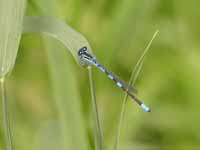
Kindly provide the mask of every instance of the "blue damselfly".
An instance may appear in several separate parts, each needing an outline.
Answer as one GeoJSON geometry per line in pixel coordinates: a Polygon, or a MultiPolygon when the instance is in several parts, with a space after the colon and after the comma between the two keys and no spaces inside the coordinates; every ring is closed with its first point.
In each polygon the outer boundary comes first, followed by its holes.
{"type": "Polygon", "coordinates": [[[114,81],[116,85],[129,95],[137,104],[139,104],[142,109],[147,112],[151,112],[150,108],[145,105],[142,101],[138,99],[135,95],[137,92],[137,90],[133,87],[120,79],[114,74],[107,69],[97,61],[97,60],[94,56],[89,53],[87,47],[82,47],[78,52],[78,56],[81,63],[82,64],[86,66],[91,66],[91,65],[95,66],[100,70],[105,73],[108,77],[109,78],[114,81]]]}

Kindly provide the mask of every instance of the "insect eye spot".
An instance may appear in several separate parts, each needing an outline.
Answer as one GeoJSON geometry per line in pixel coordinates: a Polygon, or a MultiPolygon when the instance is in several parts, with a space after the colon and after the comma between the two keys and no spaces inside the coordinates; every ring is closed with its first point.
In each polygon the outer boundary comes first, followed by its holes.
{"type": "Polygon", "coordinates": [[[79,49],[78,55],[82,55],[82,51],[80,50],[79,49]]]}
{"type": "Polygon", "coordinates": [[[83,47],[82,49],[83,51],[87,51],[87,47],[83,47]]]}

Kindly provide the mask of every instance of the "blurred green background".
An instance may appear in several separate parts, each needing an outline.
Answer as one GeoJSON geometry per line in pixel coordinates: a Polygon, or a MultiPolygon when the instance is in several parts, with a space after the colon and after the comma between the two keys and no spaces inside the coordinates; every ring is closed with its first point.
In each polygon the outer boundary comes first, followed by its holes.
{"type": "MultiPolygon", "coordinates": [[[[145,150],[168,149],[173,150],[196,149],[200,148],[200,119],[200,111],[199,107],[200,103],[200,80],[199,76],[200,72],[200,54],[199,50],[200,28],[200,16],[199,1],[191,0],[192,1],[184,0],[180,1],[170,0],[57,0],[29,0],[27,6],[26,15],[36,16],[55,16],[67,23],[86,37],[91,45],[94,53],[99,61],[126,81],[128,81],[133,68],[153,34],[158,28],[159,34],[153,43],[148,54],[137,82],[136,86],[139,91],[139,97],[145,101],[152,109],[152,113],[144,113],[130,98],[128,102],[125,117],[121,131],[120,150],[145,150]]],[[[45,38],[37,34],[25,34],[22,38],[15,67],[9,78],[8,87],[8,95],[10,107],[11,126],[14,149],[19,150],[56,150],[66,149],[75,150],[74,145],[83,144],[77,139],[84,134],[78,133],[83,131],[86,136],[85,139],[91,150],[94,142],[92,130],[91,104],[87,71],[79,66],[69,52],[65,50],[62,45],[54,40],[46,43],[45,38]],[[54,96],[54,85],[58,86],[63,83],[62,93],[69,94],[63,103],[63,101],[58,101],[54,96]],[[54,67],[64,71],[68,75],[57,78],[52,70],[52,62],[57,63],[54,67]],[[59,55],[55,54],[55,58],[50,57],[48,46],[59,55]],[[71,97],[74,94],[73,89],[77,90],[76,94],[78,98],[75,103],[71,97]],[[71,148],[66,148],[68,140],[73,142],[71,148]],[[72,85],[68,78],[75,80],[72,85]],[[68,120],[62,120],[66,114],[68,120]],[[80,126],[80,130],[76,130],[76,126],[80,126]],[[63,133],[67,135],[63,141],[63,133]],[[69,69],[74,70],[73,75],[69,69]],[[52,78],[56,79],[52,83],[52,78]]],[[[98,106],[105,147],[104,149],[113,149],[114,140],[116,135],[117,126],[124,93],[119,89],[102,73],[98,70],[94,68],[94,77],[96,92],[98,106]]],[[[58,89],[55,94],[60,94],[58,89]]]]}

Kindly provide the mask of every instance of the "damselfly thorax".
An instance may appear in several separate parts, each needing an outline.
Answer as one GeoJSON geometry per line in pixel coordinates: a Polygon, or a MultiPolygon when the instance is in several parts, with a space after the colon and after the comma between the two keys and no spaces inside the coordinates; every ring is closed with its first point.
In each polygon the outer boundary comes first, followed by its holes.
{"type": "Polygon", "coordinates": [[[98,62],[96,58],[89,53],[87,47],[83,47],[78,51],[78,55],[80,63],[84,66],[90,66],[92,65],[96,67],[100,70],[106,74],[109,79],[113,80],[116,85],[116,86],[120,88],[130,96],[136,103],[140,105],[140,107],[146,111],[146,112],[150,112],[151,111],[142,101],[138,99],[135,95],[137,92],[137,90],[133,87],[120,79],[114,74],[111,72],[98,62]]]}

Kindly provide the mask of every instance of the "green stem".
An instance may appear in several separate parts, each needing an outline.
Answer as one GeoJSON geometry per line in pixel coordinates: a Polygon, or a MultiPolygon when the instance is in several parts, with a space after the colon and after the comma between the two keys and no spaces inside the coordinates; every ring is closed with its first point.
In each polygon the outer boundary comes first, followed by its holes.
{"type": "Polygon", "coordinates": [[[11,132],[10,129],[9,114],[8,105],[6,95],[5,79],[3,76],[1,79],[0,77],[0,89],[1,95],[2,105],[3,121],[3,126],[5,130],[6,144],[6,150],[12,150],[11,132]]]}
{"type": "MultiPolygon", "coordinates": [[[[127,101],[128,100],[128,96],[127,93],[124,97],[122,105],[120,114],[119,121],[117,129],[117,134],[115,144],[115,150],[119,150],[119,144],[121,133],[121,129],[125,114],[127,101]]],[[[139,63],[135,66],[135,67],[131,75],[131,77],[129,83],[129,84],[134,86],[135,83],[137,79],[143,65],[143,61],[139,63]]]]}
{"type": "MultiPolygon", "coordinates": [[[[144,50],[141,56],[137,62],[131,74],[130,80],[129,81],[129,85],[133,85],[134,86],[142,68],[144,61],[146,55],[149,50],[151,45],[153,41],[157,35],[159,31],[157,30],[153,35],[151,39],[144,50]]],[[[116,137],[114,145],[114,149],[117,150],[119,150],[119,144],[121,132],[121,129],[125,114],[127,101],[128,100],[128,96],[129,95],[125,94],[122,105],[120,115],[118,124],[116,137]]]]}
{"type": "Polygon", "coordinates": [[[102,150],[103,145],[102,134],[100,124],[98,110],[96,100],[96,98],[94,84],[92,73],[92,69],[90,66],[88,69],[89,75],[90,89],[92,104],[92,111],[94,123],[95,141],[95,150],[102,150]]]}

